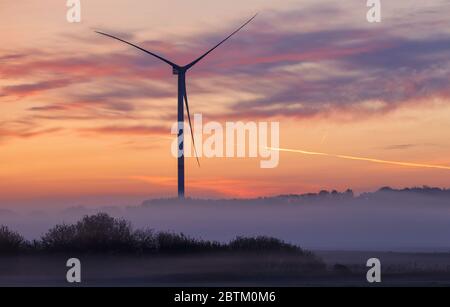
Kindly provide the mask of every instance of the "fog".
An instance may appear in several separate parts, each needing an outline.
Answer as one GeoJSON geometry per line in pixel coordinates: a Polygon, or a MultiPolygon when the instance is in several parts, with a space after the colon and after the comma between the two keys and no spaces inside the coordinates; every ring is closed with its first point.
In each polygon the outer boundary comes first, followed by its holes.
{"type": "Polygon", "coordinates": [[[159,231],[183,232],[187,235],[210,240],[227,241],[237,236],[256,236],[263,235],[276,237],[308,249],[319,250],[435,251],[450,251],[450,190],[436,190],[424,189],[401,191],[387,189],[354,197],[352,193],[327,193],[248,200],[189,200],[182,202],[175,200],[156,200],[148,201],[139,206],[119,207],[100,207],[96,208],[74,207],[62,210],[53,209],[37,212],[16,212],[12,210],[0,209],[0,224],[6,225],[29,239],[38,238],[53,226],[59,223],[73,223],[86,214],[93,214],[101,211],[130,221],[135,228],[149,228],[159,231]]]}

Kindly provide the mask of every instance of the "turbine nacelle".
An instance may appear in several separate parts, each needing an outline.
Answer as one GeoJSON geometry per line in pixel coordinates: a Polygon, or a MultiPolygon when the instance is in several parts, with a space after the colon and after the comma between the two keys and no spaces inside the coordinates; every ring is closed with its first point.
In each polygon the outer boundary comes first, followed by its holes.
{"type": "Polygon", "coordinates": [[[172,66],[172,69],[173,75],[178,75],[183,74],[187,71],[186,67],[172,66]]]}

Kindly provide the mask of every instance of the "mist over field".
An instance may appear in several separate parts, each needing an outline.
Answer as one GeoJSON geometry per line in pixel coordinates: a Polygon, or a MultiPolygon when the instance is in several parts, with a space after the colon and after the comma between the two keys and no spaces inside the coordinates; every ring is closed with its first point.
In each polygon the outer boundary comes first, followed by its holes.
{"type": "Polygon", "coordinates": [[[264,235],[278,238],[308,249],[322,250],[368,250],[391,251],[450,251],[450,190],[427,188],[396,190],[385,188],[373,193],[366,193],[355,197],[351,191],[341,193],[324,191],[317,194],[292,195],[245,200],[187,200],[183,203],[173,199],[147,201],[138,206],[118,207],[73,207],[66,209],[48,209],[44,211],[17,212],[12,209],[0,209],[0,224],[6,225],[29,239],[38,238],[54,225],[62,223],[74,223],[84,215],[105,212],[113,216],[128,219],[135,228],[150,228],[160,231],[182,232],[193,237],[224,242],[239,236],[255,236],[264,235]]]}

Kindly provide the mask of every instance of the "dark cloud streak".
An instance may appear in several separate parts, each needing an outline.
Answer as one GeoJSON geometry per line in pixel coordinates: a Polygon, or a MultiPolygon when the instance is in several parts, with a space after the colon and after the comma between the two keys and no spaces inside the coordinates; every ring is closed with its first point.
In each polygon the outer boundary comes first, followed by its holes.
{"type": "MultiPolygon", "coordinates": [[[[387,26],[373,29],[358,29],[348,25],[335,28],[319,28],[306,32],[297,27],[300,21],[309,22],[343,13],[335,6],[313,6],[308,10],[284,12],[271,12],[249,27],[246,32],[230,41],[228,48],[219,49],[191,72],[190,86],[196,94],[222,92],[225,81],[231,89],[253,95],[257,98],[234,102],[226,114],[232,119],[253,114],[254,118],[277,116],[302,118],[329,114],[336,110],[360,116],[366,114],[383,114],[404,105],[431,97],[450,97],[448,82],[450,78],[450,37],[443,32],[415,38],[403,36],[387,26]],[[280,30],[279,24],[291,25],[280,30]],[[376,100],[379,105],[366,105],[376,100]]],[[[53,89],[67,88],[89,80],[97,85],[97,90],[87,90],[82,93],[66,90],[66,101],[28,108],[29,112],[36,112],[41,117],[71,118],[78,112],[92,111],[90,115],[95,117],[94,109],[116,111],[125,117],[143,107],[136,104],[137,99],[156,99],[175,98],[174,80],[170,72],[164,65],[134,50],[116,44],[115,49],[101,54],[58,56],[41,52],[36,60],[25,55],[21,63],[6,64],[0,67],[0,75],[10,79],[42,74],[51,75],[65,75],[63,78],[29,84],[5,86],[0,91],[3,96],[15,95],[24,97],[53,89]],[[148,83],[154,80],[168,87],[153,86],[148,83]]],[[[184,62],[195,58],[199,50],[207,49],[224,34],[216,31],[188,38],[189,45],[176,45],[169,42],[155,41],[143,41],[142,45],[171,58],[176,53],[184,62]]],[[[112,46],[112,42],[90,35],[76,39],[112,46]]],[[[125,37],[135,39],[134,32],[125,37]]],[[[410,24],[411,30],[420,25],[410,24]]],[[[15,54],[2,56],[15,58],[15,54]]]]}

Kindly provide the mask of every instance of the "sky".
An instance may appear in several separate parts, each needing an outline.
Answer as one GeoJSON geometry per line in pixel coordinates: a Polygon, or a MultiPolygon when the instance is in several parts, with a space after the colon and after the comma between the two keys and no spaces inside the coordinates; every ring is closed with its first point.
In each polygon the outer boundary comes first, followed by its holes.
{"type": "Polygon", "coordinates": [[[450,73],[450,1],[382,1],[382,22],[367,23],[365,1],[259,0],[234,1],[180,0],[125,1],[119,0],[82,0],[82,23],[68,23],[66,19],[67,8],[63,0],[29,1],[0,0],[0,27],[3,42],[0,46],[0,162],[0,207],[29,207],[101,204],[128,204],[155,197],[171,197],[176,195],[176,160],[170,153],[172,137],[170,129],[176,118],[176,79],[169,67],[144,53],[95,33],[99,30],[114,34],[160,54],[179,64],[187,64],[213,46],[254,14],[259,13],[254,21],[190,71],[187,80],[191,113],[202,113],[204,121],[280,122],[280,147],[294,151],[281,151],[279,166],[273,169],[261,169],[258,158],[202,158],[200,168],[193,157],[186,160],[186,193],[191,197],[241,198],[350,188],[357,192],[371,191],[383,186],[402,187],[427,185],[449,188],[450,144],[450,92],[448,84],[450,73]],[[397,161],[405,164],[375,163],[369,159],[380,161],[397,161]],[[445,166],[441,168],[419,167],[412,164],[445,166]],[[366,157],[362,160],[341,157],[366,157]],[[313,155],[304,152],[325,153],[313,155]]]}

